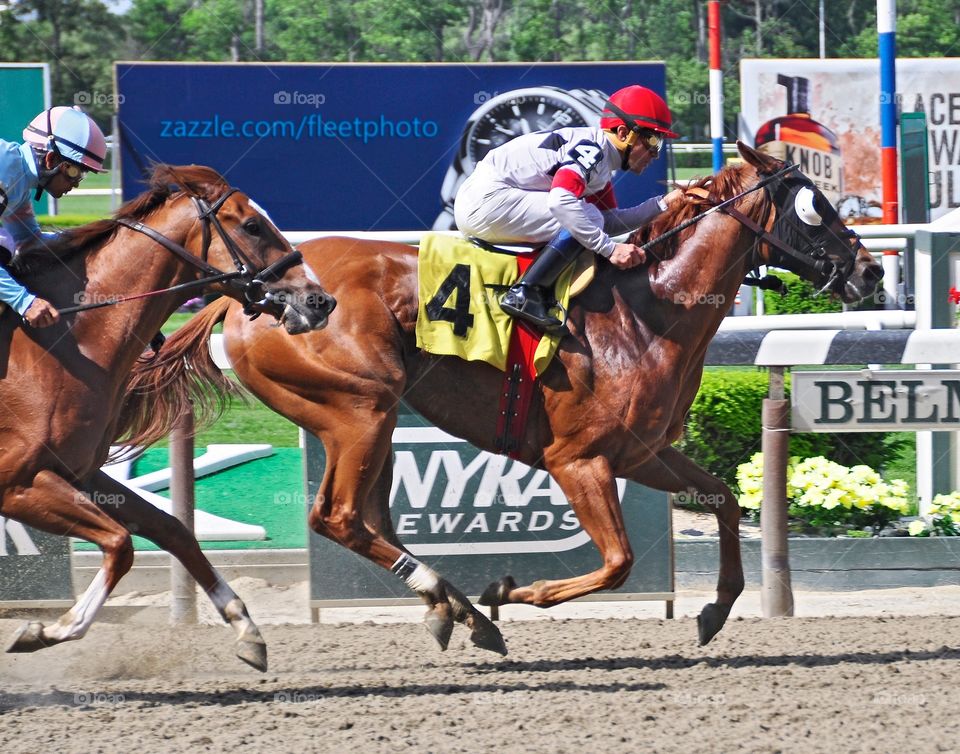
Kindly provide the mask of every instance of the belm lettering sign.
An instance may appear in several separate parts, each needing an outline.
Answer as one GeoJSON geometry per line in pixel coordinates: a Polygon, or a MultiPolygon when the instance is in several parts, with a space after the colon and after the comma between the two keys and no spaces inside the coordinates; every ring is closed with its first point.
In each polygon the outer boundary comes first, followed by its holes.
{"type": "Polygon", "coordinates": [[[792,428],[806,432],[856,432],[935,430],[947,431],[960,429],[960,371],[946,370],[869,370],[861,371],[792,372],[792,428]]]}

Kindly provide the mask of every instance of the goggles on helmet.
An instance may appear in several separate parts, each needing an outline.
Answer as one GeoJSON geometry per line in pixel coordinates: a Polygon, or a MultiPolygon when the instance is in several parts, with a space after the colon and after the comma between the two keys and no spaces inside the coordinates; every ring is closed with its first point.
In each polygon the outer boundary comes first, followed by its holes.
{"type": "Polygon", "coordinates": [[[66,159],[61,156],[64,165],[63,172],[67,179],[74,183],[78,183],[83,180],[87,173],[85,169],[66,159]]]}

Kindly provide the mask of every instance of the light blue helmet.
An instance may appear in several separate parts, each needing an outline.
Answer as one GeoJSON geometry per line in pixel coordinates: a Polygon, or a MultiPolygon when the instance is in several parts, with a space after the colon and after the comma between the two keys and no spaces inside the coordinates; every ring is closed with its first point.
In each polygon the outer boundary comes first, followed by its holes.
{"type": "Polygon", "coordinates": [[[52,151],[64,158],[94,172],[105,172],[103,165],[106,154],[106,142],[101,130],[90,117],[77,108],[59,106],[46,110],[35,117],[23,132],[25,142],[45,151],[52,151]]]}

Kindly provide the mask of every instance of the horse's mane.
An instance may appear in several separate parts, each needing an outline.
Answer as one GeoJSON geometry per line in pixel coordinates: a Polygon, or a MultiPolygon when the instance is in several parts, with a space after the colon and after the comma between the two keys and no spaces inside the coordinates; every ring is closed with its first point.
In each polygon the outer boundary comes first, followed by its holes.
{"type": "Polygon", "coordinates": [[[22,278],[34,277],[69,258],[102,246],[112,238],[119,227],[117,219],[142,220],[155,211],[171,197],[179,193],[195,195],[212,202],[230,187],[224,179],[215,169],[199,165],[177,166],[162,164],[153,164],[148,182],[147,190],[137,197],[123,204],[111,219],[105,219],[64,231],[54,239],[39,239],[29,242],[22,247],[8,268],[15,277],[22,278]]]}
{"type": "MultiPolygon", "coordinates": [[[[718,202],[733,196],[749,187],[747,181],[755,176],[752,167],[744,163],[724,167],[717,174],[693,180],[688,184],[685,201],[674,204],[648,225],[631,234],[630,242],[640,245],[665,233],[698,214],[702,213],[718,202]],[[707,196],[699,196],[703,192],[691,191],[689,189],[703,189],[707,196]]],[[[651,257],[662,260],[671,258],[676,252],[680,244],[696,232],[697,225],[695,224],[651,248],[651,257]]]]}

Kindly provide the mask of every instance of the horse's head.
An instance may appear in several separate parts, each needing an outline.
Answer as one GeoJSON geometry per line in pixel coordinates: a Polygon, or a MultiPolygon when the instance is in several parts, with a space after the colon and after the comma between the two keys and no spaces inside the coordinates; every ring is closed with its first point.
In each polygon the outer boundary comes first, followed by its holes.
{"type": "Polygon", "coordinates": [[[330,314],[336,306],[336,300],[323,289],[318,279],[261,208],[243,193],[230,187],[215,170],[201,166],[177,167],[161,165],[154,169],[151,185],[175,184],[194,201],[198,215],[198,223],[188,236],[186,247],[204,263],[220,270],[240,273],[228,284],[219,284],[224,292],[244,301],[250,313],[266,312],[277,318],[289,333],[296,334],[325,327],[330,314]]]}
{"type": "MultiPolygon", "coordinates": [[[[796,168],[773,178],[765,187],[775,212],[774,223],[770,233],[775,243],[765,243],[763,263],[789,270],[814,284],[820,290],[834,293],[847,303],[857,302],[874,292],[883,274],[882,268],[862,244],[858,235],[844,225],[835,209],[813,182],[796,168]]],[[[738,141],[737,146],[744,159],[765,179],[785,170],[787,163],[757,151],[738,141]]]]}

